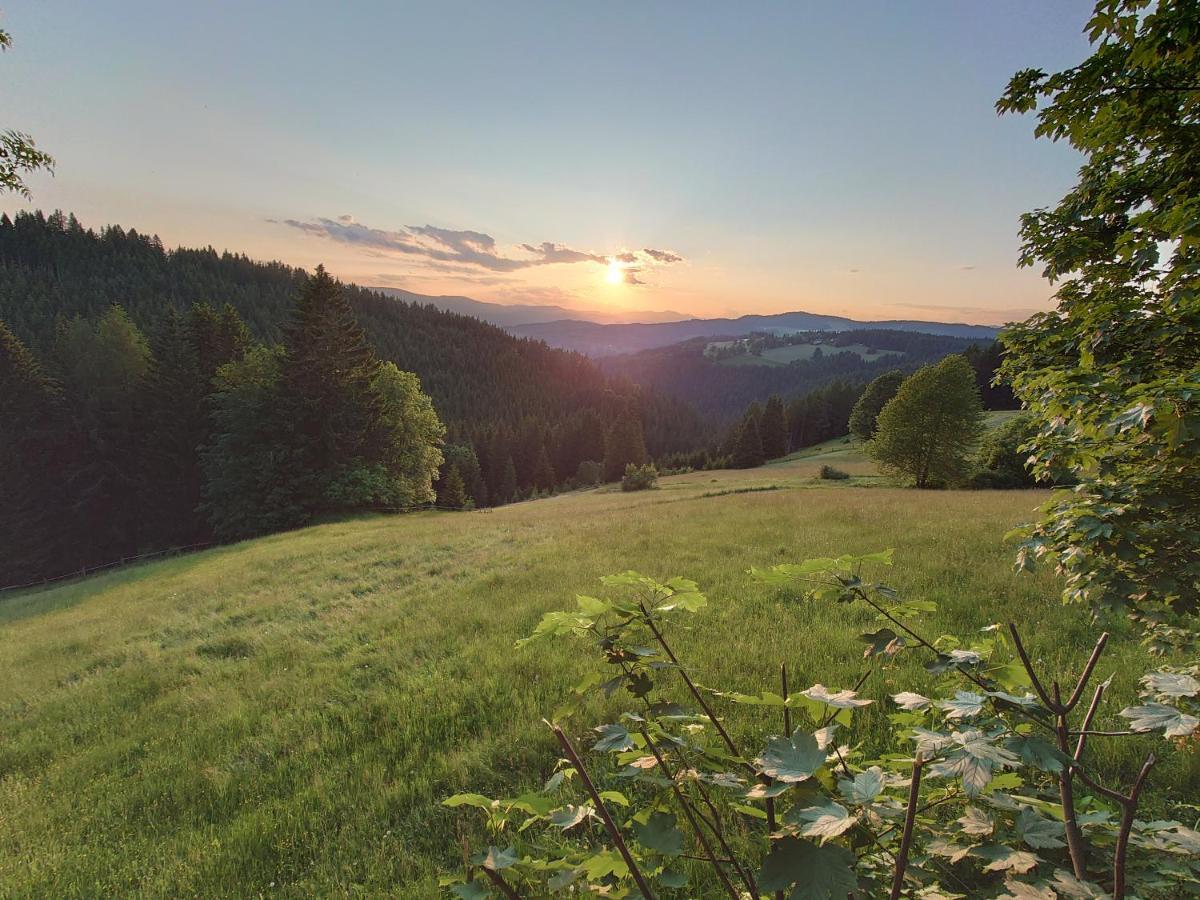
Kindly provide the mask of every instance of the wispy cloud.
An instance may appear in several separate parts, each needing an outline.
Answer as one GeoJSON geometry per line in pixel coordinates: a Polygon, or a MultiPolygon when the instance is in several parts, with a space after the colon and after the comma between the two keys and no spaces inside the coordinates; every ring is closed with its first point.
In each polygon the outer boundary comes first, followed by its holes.
{"type": "Polygon", "coordinates": [[[481,231],[449,229],[431,225],[411,225],[392,230],[370,227],[346,214],[333,218],[267,220],[312,236],[357,247],[373,256],[400,256],[413,258],[427,268],[456,273],[465,276],[484,270],[495,273],[510,273],[541,266],[585,263],[607,265],[615,261],[621,265],[626,284],[645,284],[637,275],[647,266],[661,266],[683,262],[683,256],[673,251],[648,248],[604,254],[573,248],[557,242],[519,243],[508,249],[501,248],[492,236],[481,231]]]}

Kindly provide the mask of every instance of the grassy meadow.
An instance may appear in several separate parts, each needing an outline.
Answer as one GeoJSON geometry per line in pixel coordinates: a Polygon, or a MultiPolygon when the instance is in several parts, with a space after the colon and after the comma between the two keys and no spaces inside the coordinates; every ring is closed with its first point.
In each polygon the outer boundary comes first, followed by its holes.
{"type": "MultiPolygon", "coordinates": [[[[570,641],[513,650],[545,611],[570,605],[575,592],[598,592],[600,575],[632,568],[657,577],[683,575],[699,581],[711,602],[674,641],[700,682],[746,692],[772,687],[779,662],[788,662],[795,686],[849,687],[864,667],[858,634],[874,627],[861,609],[798,603],[751,582],[745,569],[814,556],[895,548],[897,565],[887,578],[909,596],[939,602],[927,631],[969,633],[998,620],[1020,622],[1033,652],[1051,672],[1068,673],[1080,666],[1096,635],[1083,610],[1062,607],[1052,575],[1014,576],[1003,533],[1032,514],[1040,492],[920,492],[897,488],[878,475],[853,444],[833,443],[756,470],[695,473],[662,479],[660,490],[629,495],[605,488],[485,511],[363,518],[309,528],[0,599],[0,895],[7,897],[162,896],[437,896],[437,872],[459,865],[459,831],[477,835],[477,818],[440,808],[440,799],[461,790],[502,794],[540,785],[556,754],[542,721],[595,661],[570,641]],[[851,473],[848,482],[823,483],[814,476],[824,462],[851,473]]],[[[1099,671],[1116,679],[1106,724],[1127,699],[1147,660],[1132,638],[1118,635],[1099,671]]],[[[1197,760],[1172,755],[1153,774],[1159,806],[1197,782],[1197,760]]],[[[913,661],[863,687],[874,698],[928,684],[913,661]]],[[[1113,773],[1129,769],[1146,741],[1122,741],[1106,763],[1113,773]]],[[[733,731],[760,733],[752,708],[729,709],[733,731]]],[[[571,726],[577,736],[603,719],[595,706],[571,726]]],[[[879,703],[864,712],[868,723],[887,710],[879,703]]]]}

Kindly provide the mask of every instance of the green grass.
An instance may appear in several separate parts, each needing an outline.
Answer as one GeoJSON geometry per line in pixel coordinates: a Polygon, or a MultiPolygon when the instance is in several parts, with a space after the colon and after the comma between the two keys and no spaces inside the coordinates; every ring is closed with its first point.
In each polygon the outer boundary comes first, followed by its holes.
{"type": "MultiPolygon", "coordinates": [[[[436,872],[459,864],[458,824],[476,820],[439,807],[440,799],[463,789],[500,794],[539,784],[556,754],[542,721],[594,661],[570,642],[513,650],[545,611],[570,605],[574,592],[597,592],[599,575],[634,567],[656,576],[687,575],[702,583],[711,605],[675,638],[701,682],[749,692],[770,686],[780,660],[788,662],[794,681],[847,687],[864,666],[857,635],[873,624],[856,608],[798,605],[749,581],[745,569],[818,555],[897,548],[892,582],[910,596],[939,602],[928,631],[969,633],[997,620],[1021,622],[1035,656],[1053,673],[1076,670],[1096,635],[1082,610],[1061,607],[1051,575],[1014,577],[1001,535],[1041,502],[1039,492],[919,492],[889,487],[852,446],[834,442],[820,450],[748,472],[703,472],[661,479],[661,489],[631,494],[601,489],[487,511],[364,518],[316,527],[134,568],[0,600],[0,896],[436,896],[436,872]],[[854,480],[831,486],[814,477],[826,461],[852,473],[854,480]]],[[[1116,636],[1099,676],[1115,675],[1111,712],[1127,700],[1146,660],[1131,638],[1116,636]]],[[[1153,774],[1159,796],[1188,797],[1199,773],[1196,760],[1171,755],[1153,774]]],[[[867,683],[868,696],[927,685],[924,674],[904,667],[867,683]]],[[[1104,761],[1111,772],[1129,771],[1145,741],[1123,742],[1104,761]]],[[[752,707],[728,711],[735,733],[758,733],[752,707]]],[[[882,737],[879,704],[864,714],[870,736],[882,737]]],[[[595,708],[572,727],[581,735],[604,714],[595,708]]]]}

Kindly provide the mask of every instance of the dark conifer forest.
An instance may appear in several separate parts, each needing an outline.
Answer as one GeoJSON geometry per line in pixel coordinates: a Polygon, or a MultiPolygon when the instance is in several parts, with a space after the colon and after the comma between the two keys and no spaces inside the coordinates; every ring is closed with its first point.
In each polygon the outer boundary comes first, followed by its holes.
{"type": "Polygon", "coordinates": [[[587,358],[523,339],[472,318],[402,301],[276,263],[261,263],[210,248],[166,250],[156,237],[113,226],[97,231],[82,227],[73,214],[0,216],[0,450],[3,474],[1,585],[76,571],[164,548],[238,538],[295,526],[334,511],[426,504],[441,496],[449,506],[498,505],[574,484],[582,463],[622,472],[627,463],[701,447],[708,436],[702,419],[685,404],[604,374],[587,358]]]}

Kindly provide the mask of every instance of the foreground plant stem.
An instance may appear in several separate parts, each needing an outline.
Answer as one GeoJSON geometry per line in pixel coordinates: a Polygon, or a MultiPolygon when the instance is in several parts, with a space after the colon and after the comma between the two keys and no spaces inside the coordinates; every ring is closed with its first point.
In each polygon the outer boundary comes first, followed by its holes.
{"type": "Polygon", "coordinates": [[[905,871],[912,842],[915,821],[917,816],[922,770],[926,762],[918,757],[914,762],[908,802],[899,851],[895,859],[893,880],[889,900],[899,900],[902,890],[905,871]]]}
{"type": "MultiPolygon", "coordinates": [[[[1072,733],[1069,724],[1069,716],[1079,702],[1094,672],[1109,637],[1107,631],[1101,634],[1068,700],[1063,703],[1060,686],[1057,681],[1051,682],[1051,691],[1047,692],[1038,676],[1014,623],[1009,622],[1008,628],[1023,667],[1042,702],[1054,715],[1054,729],[1057,746],[1061,754],[1074,762],[1065,765],[1059,779],[1060,800],[1063,809],[1065,836],[1074,874],[1080,880],[1087,880],[1088,845],[1079,825],[1074,802],[1074,781],[1076,770],[1086,744],[1086,734],[1072,733]],[[1072,734],[1080,738],[1073,751],[1070,745],[1072,734]]],[[[1104,691],[1104,684],[1097,688],[1080,729],[1085,733],[1091,725],[1104,691]]]]}
{"type": "Polygon", "coordinates": [[[681,664],[654,621],[649,611],[644,603],[638,603],[645,621],[658,643],[679,673],[693,697],[705,713],[722,739],[731,755],[740,759],[741,755],[729,734],[719,720],[713,710],[681,664]]]}
{"type": "MultiPolygon", "coordinates": [[[[646,742],[647,747],[655,758],[660,768],[672,784],[672,790],[681,806],[706,855],[706,859],[714,869],[730,896],[737,900],[738,892],[722,868],[716,854],[706,836],[695,811],[683,793],[670,769],[651,738],[647,730],[643,728],[641,733],[646,742]]],[[[726,844],[723,848],[728,855],[728,863],[741,870],[726,844]]]]}
{"type": "Polygon", "coordinates": [[[510,900],[520,900],[521,895],[497,872],[486,867],[481,867],[486,875],[501,892],[504,896],[510,900]]]}
{"type": "Polygon", "coordinates": [[[619,829],[610,814],[585,767],[568,738],[559,726],[551,724],[551,728],[567,756],[575,768],[589,793],[613,841],[630,871],[645,900],[654,900],[654,895],[629,850],[619,829]]]}

